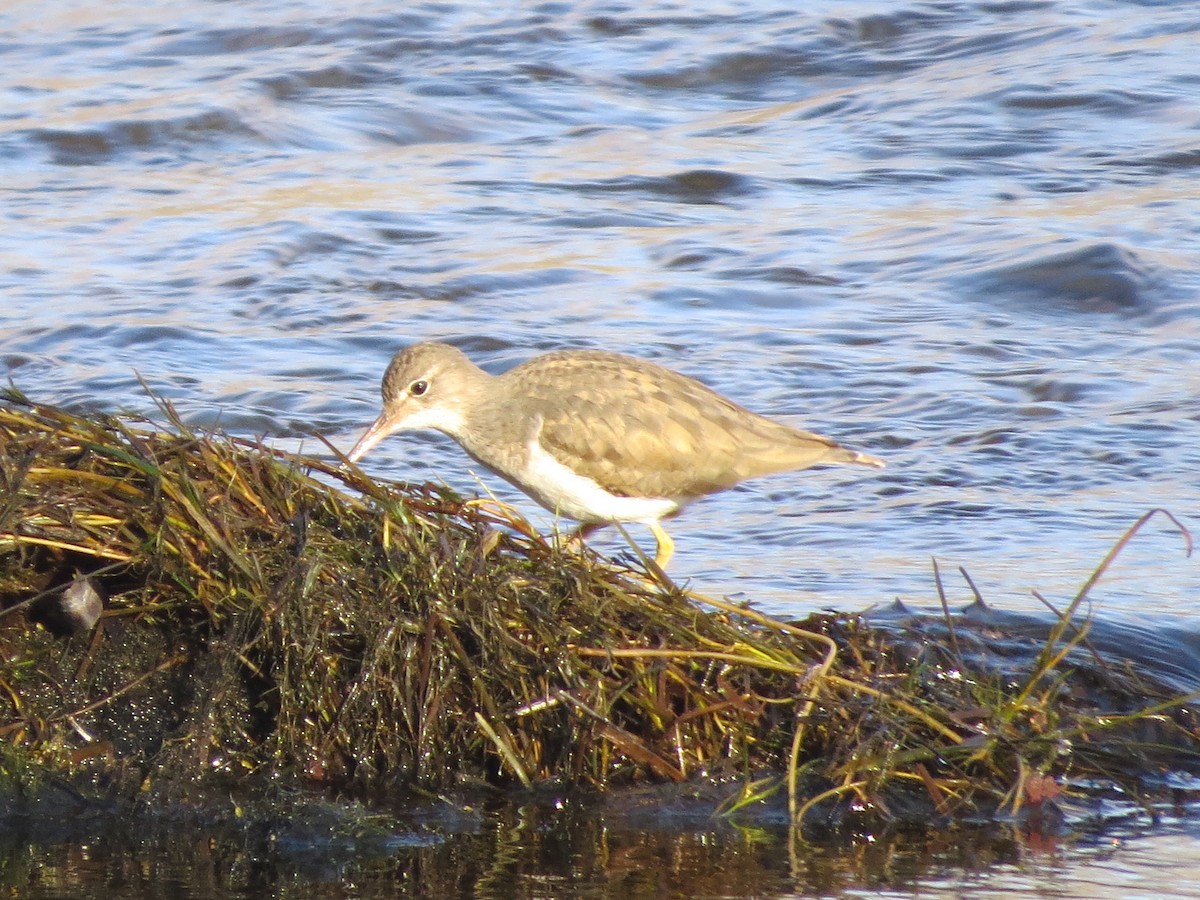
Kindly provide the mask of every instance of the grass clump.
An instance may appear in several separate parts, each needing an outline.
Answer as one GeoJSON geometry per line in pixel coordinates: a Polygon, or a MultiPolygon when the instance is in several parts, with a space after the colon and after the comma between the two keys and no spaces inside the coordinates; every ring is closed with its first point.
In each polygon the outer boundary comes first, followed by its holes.
{"type": "Polygon", "coordinates": [[[839,615],[785,623],[547,543],[517,514],[493,502],[466,501],[437,488],[376,484],[356,469],[269,450],[253,442],[192,433],[164,406],[170,429],[104,416],[78,417],[13,395],[0,408],[0,739],[55,776],[127,792],[152,788],[178,793],[205,784],[287,779],[365,795],[405,787],[438,792],[467,785],[609,787],[648,781],[731,780],[729,810],[786,795],[793,819],[844,800],[887,817],[899,798],[914,791],[944,814],[1051,796],[1066,779],[1137,773],[1112,764],[1148,739],[1121,728],[1132,720],[1157,723],[1153,743],[1182,759],[1196,749],[1187,707],[1116,677],[1103,706],[1076,695],[1068,676],[1084,633],[1057,633],[1022,685],[1009,683],[960,651],[967,638],[946,616],[951,640],[931,645],[839,615]],[[107,598],[100,625],[64,640],[34,625],[41,605],[84,577],[107,598]],[[1080,753],[1116,735],[1111,753],[1080,753]]]}

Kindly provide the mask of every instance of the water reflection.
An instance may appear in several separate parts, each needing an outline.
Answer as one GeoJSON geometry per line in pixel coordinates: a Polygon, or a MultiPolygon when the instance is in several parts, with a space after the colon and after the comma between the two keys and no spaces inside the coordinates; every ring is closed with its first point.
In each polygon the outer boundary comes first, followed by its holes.
{"type": "Polygon", "coordinates": [[[283,892],[300,897],[339,896],[351,884],[357,896],[600,897],[857,896],[909,896],[915,890],[928,897],[997,896],[1001,891],[1023,896],[1095,897],[1100,885],[1120,885],[1131,896],[1160,881],[1164,869],[1174,872],[1180,887],[1200,868],[1194,828],[1167,815],[1151,840],[1145,835],[1146,820],[1134,812],[1094,834],[1065,839],[1008,827],[965,827],[921,837],[903,832],[802,838],[778,827],[692,819],[683,809],[664,819],[661,810],[609,817],[575,803],[533,803],[470,814],[472,826],[464,830],[429,820],[374,846],[333,839],[318,827],[196,828],[184,832],[152,829],[131,834],[110,822],[68,841],[9,832],[0,845],[0,884],[31,900],[68,895],[83,900],[117,895],[237,897],[283,892]]]}

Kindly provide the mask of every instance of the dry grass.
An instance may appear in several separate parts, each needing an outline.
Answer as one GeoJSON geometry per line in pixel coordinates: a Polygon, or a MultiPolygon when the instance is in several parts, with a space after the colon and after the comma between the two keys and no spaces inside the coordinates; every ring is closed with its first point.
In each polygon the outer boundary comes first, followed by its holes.
{"type": "Polygon", "coordinates": [[[439,791],[464,784],[609,787],[636,782],[731,778],[731,812],[784,790],[795,818],[831,808],[864,808],[886,818],[899,797],[916,795],[944,815],[1049,800],[1072,778],[1137,778],[1142,761],[1190,763],[1198,744],[1187,707],[1136,679],[1098,667],[1107,684],[1081,696],[1070,674],[1085,632],[1071,630],[1072,607],[1022,684],[976,669],[960,649],[969,640],[954,623],[942,644],[899,642],[849,616],[820,616],[791,625],[547,543],[515,513],[494,503],[466,502],[437,488],[377,484],[355,469],[282,454],[245,441],[189,432],[164,404],[169,430],[109,417],[80,417],[11,396],[0,408],[0,704],[1,773],[38,771],[72,779],[100,779],[122,791],[248,782],[260,776],[371,794],[399,787],[439,791]],[[86,574],[109,598],[98,629],[63,640],[30,623],[39,601],[86,574]]]}

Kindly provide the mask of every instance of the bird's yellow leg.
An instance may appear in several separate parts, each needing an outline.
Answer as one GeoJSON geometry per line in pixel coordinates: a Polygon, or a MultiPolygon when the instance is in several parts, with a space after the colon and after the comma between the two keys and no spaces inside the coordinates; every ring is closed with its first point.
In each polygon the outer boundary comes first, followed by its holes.
{"type": "Polygon", "coordinates": [[[657,520],[648,524],[657,542],[655,562],[659,568],[665,570],[667,564],[674,552],[675,544],[673,540],[657,520]]]}
{"type": "Polygon", "coordinates": [[[589,538],[591,535],[604,526],[604,523],[588,523],[580,525],[571,532],[566,541],[566,546],[571,547],[577,546],[582,550],[585,539],[589,538]]]}
{"type": "MultiPolygon", "coordinates": [[[[659,569],[664,569],[673,555],[675,548],[675,543],[659,522],[655,521],[647,523],[656,541],[656,554],[654,562],[659,569]]],[[[604,527],[606,523],[591,523],[581,525],[574,530],[567,539],[567,546],[573,546],[578,545],[581,549],[585,540],[598,530],[604,527]]],[[[618,522],[617,526],[629,540],[628,536],[618,522]]]]}

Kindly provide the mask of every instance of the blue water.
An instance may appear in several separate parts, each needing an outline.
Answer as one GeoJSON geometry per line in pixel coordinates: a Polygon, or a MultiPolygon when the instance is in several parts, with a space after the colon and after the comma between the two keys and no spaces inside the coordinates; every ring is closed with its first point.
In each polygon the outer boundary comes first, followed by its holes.
{"type": "MultiPolygon", "coordinates": [[[[550,348],[597,346],[643,355],[699,377],[744,404],[886,457],[887,470],[817,470],[756,481],[693,506],[671,527],[679,548],[670,573],[704,593],[738,595],[784,615],[891,601],[935,602],[930,558],[942,563],[952,601],[971,596],[954,569],[964,565],[991,603],[1040,609],[1031,589],[1064,604],[1127,527],[1150,508],[1163,507],[1200,532],[1200,196],[1195,187],[1200,158],[1200,21],[1190,3],[1115,2],[778,2],[439,4],[272,2],[9,3],[0,12],[0,220],[0,358],[5,376],[35,399],[79,409],[159,414],[138,379],[175,404],[188,422],[322,454],[318,431],[347,449],[378,410],[378,380],[392,352],[418,339],[452,340],[492,372],[550,348]]],[[[1091,595],[1099,612],[1151,623],[1197,618],[1200,566],[1164,518],[1153,521],[1091,595]]],[[[487,489],[516,502],[544,529],[553,521],[440,437],[391,438],[366,461],[379,477],[443,481],[467,493],[487,489]]],[[[619,537],[596,547],[623,553],[619,537]]]]}
{"type": "MultiPolygon", "coordinates": [[[[416,339],[452,339],[493,371],[553,347],[602,346],[644,355],[700,377],[745,404],[886,456],[889,470],[808,472],[762,480],[695,506],[673,527],[680,549],[671,573],[710,593],[737,593],[784,612],[933,597],[929,557],[968,568],[991,601],[1031,607],[1030,587],[1063,601],[1139,514],[1161,505],[1195,526],[1200,464],[1200,317],[1197,308],[1197,25],[1187,5],[1049,3],[933,4],[687,4],[424,5],[359,4],[351,15],[317,3],[19,4],[0,14],[7,69],[0,147],[4,168],[0,327],[8,377],[35,398],[87,409],[155,411],[138,378],[177,405],[189,422],[325,452],[305,436],[318,431],[347,447],[376,412],[378,379],[392,352],[416,339]]],[[[1111,609],[1192,616],[1200,575],[1178,537],[1152,528],[1094,596],[1111,609]]],[[[378,475],[481,489],[465,456],[445,439],[395,438],[368,462],[378,475]]],[[[485,487],[516,501],[545,529],[554,523],[497,479],[479,472],[485,487]]]]}

